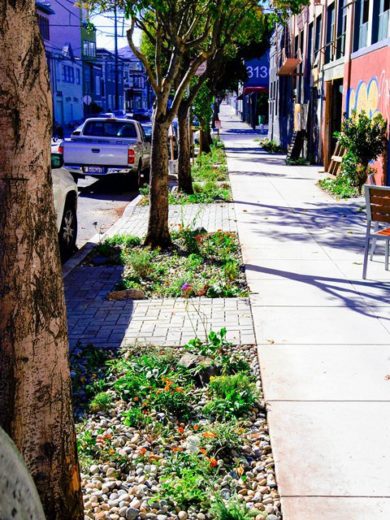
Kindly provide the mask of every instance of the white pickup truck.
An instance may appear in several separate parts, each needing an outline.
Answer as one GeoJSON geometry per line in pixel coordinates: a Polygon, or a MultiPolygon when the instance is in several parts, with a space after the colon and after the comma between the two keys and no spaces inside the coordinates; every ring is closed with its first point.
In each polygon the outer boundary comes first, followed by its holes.
{"type": "Polygon", "coordinates": [[[70,140],[63,141],[64,166],[75,176],[82,176],[89,175],[97,178],[113,174],[128,175],[133,184],[141,185],[148,180],[150,165],[150,141],[146,136],[140,123],[134,120],[114,118],[89,118],[71,134],[70,140]]]}

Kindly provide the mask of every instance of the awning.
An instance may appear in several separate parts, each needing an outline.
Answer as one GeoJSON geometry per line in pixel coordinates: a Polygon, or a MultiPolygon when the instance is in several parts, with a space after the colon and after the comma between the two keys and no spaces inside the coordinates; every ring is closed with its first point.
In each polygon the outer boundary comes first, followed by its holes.
{"type": "Polygon", "coordinates": [[[264,92],[268,92],[268,88],[267,88],[263,86],[247,86],[249,87],[244,87],[242,95],[247,95],[253,93],[264,92]]]}

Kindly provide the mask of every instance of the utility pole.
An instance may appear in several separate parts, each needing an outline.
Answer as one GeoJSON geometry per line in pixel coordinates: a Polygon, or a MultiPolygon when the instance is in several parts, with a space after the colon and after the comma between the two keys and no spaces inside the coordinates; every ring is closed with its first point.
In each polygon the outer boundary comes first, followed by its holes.
{"type": "Polygon", "coordinates": [[[115,50],[115,106],[114,110],[118,110],[119,108],[119,85],[118,54],[118,34],[117,11],[117,3],[115,0],[114,7],[114,28],[115,50]]]}

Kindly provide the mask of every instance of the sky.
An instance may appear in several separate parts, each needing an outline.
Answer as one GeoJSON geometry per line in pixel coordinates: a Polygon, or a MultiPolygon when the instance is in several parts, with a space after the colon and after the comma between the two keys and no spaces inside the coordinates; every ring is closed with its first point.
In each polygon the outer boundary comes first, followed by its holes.
{"type": "MultiPolygon", "coordinates": [[[[96,35],[98,48],[105,48],[109,50],[114,50],[114,15],[110,13],[102,15],[91,15],[91,21],[95,26],[97,30],[96,35]]],[[[119,14],[118,17],[118,49],[128,45],[126,35],[126,30],[130,23],[124,19],[124,16],[119,14]]],[[[140,41],[140,34],[139,32],[135,34],[137,46],[140,41]]]]}

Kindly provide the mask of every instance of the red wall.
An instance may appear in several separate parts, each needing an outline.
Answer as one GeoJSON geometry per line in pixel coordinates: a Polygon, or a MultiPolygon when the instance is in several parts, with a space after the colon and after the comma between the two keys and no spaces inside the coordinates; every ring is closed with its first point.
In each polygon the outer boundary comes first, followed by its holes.
{"type": "MultiPolygon", "coordinates": [[[[353,60],[345,65],[344,86],[344,110],[349,114],[355,109],[358,111],[363,110],[371,116],[378,112],[382,113],[383,116],[389,123],[390,119],[390,47],[383,47],[383,48],[370,52],[353,60]]],[[[375,179],[377,184],[389,184],[390,176],[386,167],[387,157],[382,157],[372,166],[378,170],[375,179]]]]}

